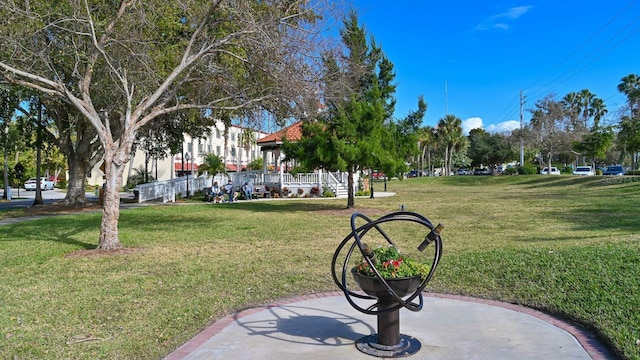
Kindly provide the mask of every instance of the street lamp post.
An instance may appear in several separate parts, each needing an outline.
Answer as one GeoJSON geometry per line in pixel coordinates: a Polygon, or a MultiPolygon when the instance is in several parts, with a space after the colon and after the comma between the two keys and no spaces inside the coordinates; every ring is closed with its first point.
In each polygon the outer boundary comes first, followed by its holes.
{"type": "MultiPolygon", "coordinates": [[[[5,123],[4,134],[5,134],[4,155],[4,173],[3,171],[4,177],[3,181],[4,185],[4,190],[3,197],[1,198],[9,200],[10,196],[8,186],[9,188],[8,171],[8,140],[9,128],[8,124],[5,123]]],[[[19,184],[18,187],[19,189],[19,184]]]]}
{"type": "MultiPolygon", "coordinates": [[[[189,186],[189,172],[188,170],[186,177],[187,175],[186,184],[186,197],[188,198],[190,197],[189,186]]],[[[186,160],[188,165],[191,158],[191,157],[188,151],[185,155],[185,160],[186,160]]]]}
{"type": "Polygon", "coordinates": [[[371,169],[370,172],[370,198],[374,199],[374,194],[373,177],[373,169],[371,169]]]}

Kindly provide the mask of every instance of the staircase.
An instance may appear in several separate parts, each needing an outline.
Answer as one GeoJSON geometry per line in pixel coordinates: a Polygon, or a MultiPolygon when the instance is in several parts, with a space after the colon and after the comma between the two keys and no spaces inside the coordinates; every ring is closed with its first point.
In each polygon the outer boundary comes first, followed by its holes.
{"type": "Polygon", "coordinates": [[[336,197],[341,198],[347,198],[348,196],[348,187],[345,185],[347,184],[339,183],[337,184],[336,193],[336,197]]]}

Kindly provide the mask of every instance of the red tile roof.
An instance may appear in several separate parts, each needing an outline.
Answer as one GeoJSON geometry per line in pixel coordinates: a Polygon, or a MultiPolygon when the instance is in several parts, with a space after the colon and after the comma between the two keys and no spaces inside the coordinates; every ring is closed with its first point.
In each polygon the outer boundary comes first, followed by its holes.
{"type": "MultiPolygon", "coordinates": [[[[193,169],[194,171],[198,171],[198,165],[196,164],[192,164],[188,162],[185,162],[184,165],[184,171],[191,171],[191,165],[193,165],[193,169]]],[[[183,171],[183,164],[180,162],[174,162],[174,170],[177,171],[183,171]]]]}
{"type": "Polygon", "coordinates": [[[278,143],[279,142],[281,143],[283,138],[286,137],[288,141],[293,141],[300,140],[302,136],[302,120],[271,134],[261,139],[257,140],[257,144],[262,144],[274,142],[278,143]]]}
{"type": "MultiPolygon", "coordinates": [[[[237,172],[238,170],[238,166],[235,164],[226,164],[226,168],[228,171],[237,172]]],[[[240,171],[244,170],[247,167],[244,165],[240,165],[240,171]]]]}

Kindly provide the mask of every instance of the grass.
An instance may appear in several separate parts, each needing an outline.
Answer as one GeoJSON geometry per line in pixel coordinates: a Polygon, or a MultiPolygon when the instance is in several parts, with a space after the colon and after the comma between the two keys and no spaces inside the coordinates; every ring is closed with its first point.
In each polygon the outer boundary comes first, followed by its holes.
{"type": "MultiPolygon", "coordinates": [[[[350,231],[345,199],[326,200],[243,202],[232,205],[155,206],[122,211],[120,221],[120,238],[131,251],[112,256],[68,256],[76,251],[95,248],[99,233],[100,213],[89,213],[48,218],[0,227],[0,358],[133,359],[160,359],[220,317],[246,307],[298,294],[338,290],[330,276],[331,257],[337,245],[350,231]]],[[[358,210],[373,217],[399,209],[400,205],[446,225],[443,232],[444,256],[427,291],[467,295],[522,304],[573,320],[596,332],[620,358],[639,359],[640,310],[640,221],[640,186],[636,183],[604,184],[599,177],[543,176],[468,177],[417,178],[388,182],[388,190],[398,193],[392,198],[356,199],[358,210]]],[[[412,237],[402,233],[398,238],[415,247],[425,234],[412,237]]],[[[375,182],[375,191],[382,191],[382,183],[375,182]]]]}

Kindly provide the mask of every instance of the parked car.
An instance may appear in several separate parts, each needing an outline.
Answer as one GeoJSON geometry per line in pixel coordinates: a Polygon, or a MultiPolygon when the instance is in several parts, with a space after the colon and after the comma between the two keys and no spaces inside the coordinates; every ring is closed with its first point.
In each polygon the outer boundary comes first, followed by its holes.
{"type": "Polygon", "coordinates": [[[595,173],[593,169],[589,166],[577,166],[573,172],[573,176],[574,175],[593,176],[595,173]]]}
{"type": "Polygon", "coordinates": [[[475,169],[473,173],[473,175],[490,175],[491,173],[490,169],[486,168],[482,169],[475,169]]]}
{"type": "Polygon", "coordinates": [[[411,178],[412,177],[418,177],[419,174],[417,170],[411,170],[408,174],[407,172],[407,177],[411,178]]]}
{"type": "Polygon", "coordinates": [[[459,169],[456,171],[456,175],[472,175],[472,172],[470,170],[466,169],[459,169]]]}
{"type": "MultiPolygon", "coordinates": [[[[53,190],[54,188],[54,182],[50,180],[46,177],[41,177],[40,184],[40,188],[45,191],[48,190],[53,190]]],[[[24,185],[24,189],[28,191],[35,191],[37,186],[36,182],[37,178],[31,178],[25,182],[24,185]]]]}
{"type": "Polygon", "coordinates": [[[385,178],[385,174],[381,172],[379,172],[375,171],[371,173],[371,178],[374,179],[381,179],[385,178]]]}
{"type": "Polygon", "coordinates": [[[621,176],[625,175],[625,171],[623,166],[608,166],[604,172],[603,171],[603,175],[621,176]]]}
{"type": "Polygon", "coordinates": [[[556,167],[551,167],[551,171],[549,173],[548,167],[544,167],[542,171],[541,172],[542,175],[548,175],[546,174],[555,175],[559,175],[561,174],[558,168],[556,167]]]}

